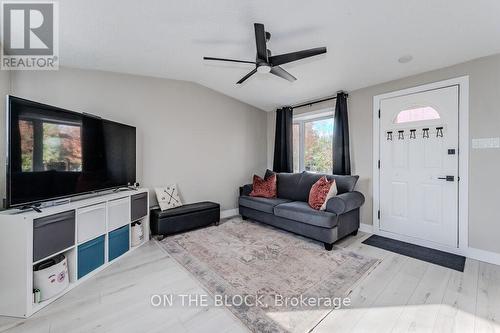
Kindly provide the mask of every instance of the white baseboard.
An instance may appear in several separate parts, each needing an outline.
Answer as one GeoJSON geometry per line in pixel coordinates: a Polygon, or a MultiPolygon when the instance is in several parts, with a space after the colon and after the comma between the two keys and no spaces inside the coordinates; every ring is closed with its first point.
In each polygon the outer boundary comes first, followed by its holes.
{"type": "Polygon", "coordinates": [[[485,262],[497,265],[500,265],[500,253],[497,253],[480,249],[468,247],[466,250],[466,257],[485,262]]]}
{"type": "Polygon", "coordinates": [[[366,224],[364,223],[360,223],[360,225],[359,230],[366,233],[373,233],[373,225],[366,224]]]}
{"type": "Polygon", "coordinates": [[[239,215],[239,209],[237,208],[233,209],[220,211],[220,218],[222,219],[231,217],[239,215]]]}

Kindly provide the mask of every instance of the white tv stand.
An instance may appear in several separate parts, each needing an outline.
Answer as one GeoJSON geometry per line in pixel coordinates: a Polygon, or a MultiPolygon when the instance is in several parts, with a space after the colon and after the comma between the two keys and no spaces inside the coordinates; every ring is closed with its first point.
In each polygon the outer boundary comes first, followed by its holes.
{"type": "Polygon", "coordinates": [[[113,262],[121,259],[123,255],[111,260],[110,251],[110,234],[119,229],[130,227],[133,223],[141,222],[145,239],[135,247],[131,247],[131,234],[129,230],[128,249],[126,255],[149,240],[149,197],[147,189],[140,188],[136,190],[121,191],[78,199],[73,199],[68,203],[41,208],[41,213],[30,210],[21,211],[13,209],[0,212],[0,279],[0,315],[19,317],[28,317],[35,313],[109,265],[113,262]],[[54,297],[39,303],[34,303],[33,296],[33,268],[36,264],[61,253],[66,256],[69,274],[69,287],[54,297]],[[34,232],[34,224],[41,219],[74,211],[74,240],[69,246],[40,258],[40,250],[34,250],[35,243],[40,245],[40,235],[34,232]],[[81,245],[100,237],[104,237],[104,260],[100,266],[80,277],[78,271],[79,249],[81,245]]]}

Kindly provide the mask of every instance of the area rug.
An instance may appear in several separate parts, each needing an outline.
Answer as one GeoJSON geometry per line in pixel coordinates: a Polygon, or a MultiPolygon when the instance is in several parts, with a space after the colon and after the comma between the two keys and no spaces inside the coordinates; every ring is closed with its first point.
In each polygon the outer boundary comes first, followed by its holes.
{"type": "Polygon", "coordinates": [[[336,308],[349,306],[342,302],[357,282],[371,271],[379,261],[335,246],[332,251],[326,251],[322,244],[266,225],[234,218],[220,225],[167,237],[159,243],[169,254],[196,277],[213,296],[226,306],[253,332],[309,332],[329,313],[336,308]]]}

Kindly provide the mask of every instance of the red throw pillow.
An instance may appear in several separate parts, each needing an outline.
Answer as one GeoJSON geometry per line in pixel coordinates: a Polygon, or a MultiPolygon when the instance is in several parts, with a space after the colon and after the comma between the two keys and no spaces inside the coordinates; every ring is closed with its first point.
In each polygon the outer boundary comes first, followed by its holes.
{"type": "Polygon", "coordinates": [[[277,195],[277,188],[276,181],[277,179],[276,174],[273,174],[268,177],[264,179],[256,175],[253,176],[253,189],[249,195],[255,197],[275,198],[277,195]]]}
{"type": "Polygon", "coordinates": [[[322,176],[311,188],[308,201],[309,205],[314,209],[319,210],[325,201],[331,187],[335,180],[329,181],[326,176],[322,176]]]}

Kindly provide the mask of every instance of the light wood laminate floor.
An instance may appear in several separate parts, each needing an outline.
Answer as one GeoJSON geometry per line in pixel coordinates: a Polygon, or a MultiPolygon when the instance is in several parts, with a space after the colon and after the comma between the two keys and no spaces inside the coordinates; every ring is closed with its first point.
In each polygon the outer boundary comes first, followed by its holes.
{"type": "MultiPolygon", "coordinates": [[[[314,328],[315,332],[500,332],[500,267],[468,259],[464,273],[455,271],[369,246],[360,243],[369,235],[360,232],[357,236],[342,240],[338,245],[361,254],[383,259],[381,263],[363,280],[355,287],[350,295],[352,306],[347,309],[333,311],[314,328]]],[[[195,278],[151,241],[68,293],[55,302],[26,320],[4,317],[0,317],[0,332],[176,332],[249,332],[227,309],[220,307],[153,307],[150,303],[150,296],[156,294],[207,294],[195,278]]],[[[318,243],[318,250],[323,252],[322,245],[318,243]]]]}

